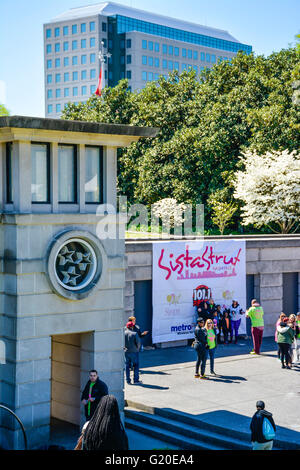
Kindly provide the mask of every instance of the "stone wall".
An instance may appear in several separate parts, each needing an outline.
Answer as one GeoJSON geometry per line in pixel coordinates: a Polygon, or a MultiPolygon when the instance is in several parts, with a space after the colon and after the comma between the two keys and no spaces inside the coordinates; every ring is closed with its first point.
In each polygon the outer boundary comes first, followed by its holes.
{"type": "MultiPolygon", "coordinates": [[[[265,335],[270,336],[274,335],[274,326],[279,314],[282,310],[283,300],[283,287],[282,274],[288,272],[293,272],[300,273],[300,236],[294,236],[282,237],[278,236],[273,238],[252,238],[246,240],[246,273],[254,275],[254,296],[259,299],[265,311],[265,335]]],[[[152,246],[155,241],[126,241],[126,248],[127,261],[126,278],[125,303],[124,323],[129,316],[134,314],[134,281],[147,280],[152,280],[152,246]]],[[[300,275],[298,275],[299,295],[298,307],[300,310],[300,275]]],[[[207,240],[212,241],[214,237],[208,237],[207,240]]]]}

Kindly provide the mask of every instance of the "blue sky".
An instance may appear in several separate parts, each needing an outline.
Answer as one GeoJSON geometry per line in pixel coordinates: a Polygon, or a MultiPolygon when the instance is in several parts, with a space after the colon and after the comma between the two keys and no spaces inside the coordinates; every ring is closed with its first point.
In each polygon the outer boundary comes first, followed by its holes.
{"type": "MultiPolygon", "coordinates": [[[[43,24],[50,21],[54,17],[70,8],[87,5],[101,3],[97,0],[0,0],[0,102],[4,102],[12,114],[44,117],[43,33],[43,24]]],[[[118,0],[118,3],[201,24],[227,30],[241,42],[252,45],[255,53],[267,55],[273,52],[287,47],[295,42],[294,35],[300,32],[300,0],[162,0],[118,0]]]]}

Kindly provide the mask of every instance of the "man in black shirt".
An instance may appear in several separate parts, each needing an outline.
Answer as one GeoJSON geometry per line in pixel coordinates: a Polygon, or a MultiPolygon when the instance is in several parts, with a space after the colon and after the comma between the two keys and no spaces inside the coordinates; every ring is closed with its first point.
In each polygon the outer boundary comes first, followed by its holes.
{"type": "Polygon", "coordinates": [[[265,403],[262,401],[258,401],[256,404],[257,411],[253,416],[250,424],[251,434],[251,439],[253,450],[272,450],[274,436],[272,439],[264,434],[264,420],[267,419],[267,426],[272,432],[272,427],[275,435],[276,427],[271,413],[265,410],[265,403]]]}
{"type": "Polygon", "coordinates": [[[85,416],[87,421],[90,420],[97,407],[100,400],[103,396],[108,395],[108,387],[104,382],[99,379],[98,374],[96,370],[91,370],[89,373],[89,380],[86,385],[82,393],[81,400],[85,407],[85,416]]]}

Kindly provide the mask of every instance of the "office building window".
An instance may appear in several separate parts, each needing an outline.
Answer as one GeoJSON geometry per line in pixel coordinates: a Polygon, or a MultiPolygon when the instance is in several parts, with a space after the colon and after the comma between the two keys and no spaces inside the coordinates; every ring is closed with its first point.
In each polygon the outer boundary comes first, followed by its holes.
{"type": "Polygon", "coordinates": [[[169,45],[169,47],[168,51],[169,55],[173,55],[173,46],[169,45]]]}
{"type": "Polygon", "coordinates": [[[81,33],[85,33],[86,31],[86,23],[81,23],[81,33]]]}
{"type": "Polygon", "coordinates": [[[155,67],[159,67],[160,65],[159,66],[160,63],[159,58],[155,58],[154,61],[155,67]]]}
{"type": "Polygon", "coordinates": [[[198,66],[194,65],[193,68],[193,69],[198,75],[198,66]]]}
{"type": "Polygon", "coordinates": [[[55,28],[54,32],[54,36],[57,37],[59,37],[60,33],[60,28],[58,27],[56,28],[55,28]]]}
{"type": "Polygon", "coordinates": [[[147,41],[146,40],[142,40],[142,49],[147,49],[147,41]]]}
{"type": "Polygon", "coordinates": [[[78,87],[73,87],[72,93],[73,91],[73,96],[78,96],[78,87]]]}
{"type": "Polygon", "coordinates": [[[123,65],[125,64],[125,56],[123,55],[121,56],[120,57],[120,64],[123,65]]]}
{"type": "Polygon", "coordinates": [[[76,152],[76,146],[70,145],[58,145],[58,175],[59,203],[76,203],[77,199],[77,166],[76,161],[77,157],[76,152]]]}
{"type": "Polygon", "coordinates": [[[209,64],[210,60],[210,54],[207,53],[206,56],[206,62],[208,62],[209,64]]]}
{"type": "Polygon", "coordinates": [[[148,57],[148,64],[149,66],[153,66],[153,57],[148,57]]]}
{"type": "Polygon", "coordinates": [[[81,55],[81,63],[82,65],[87,63],[87,56],[85,55],[81,55]]]}
{"type": "Polygon", "coordinates": [[[193,58],[194,60],[198,60],[198,51],[194,51],[193,54],[193,58]]]}
{"type": "Polygon", "coordinates": [[[51,69],[52,67],[52,60],[50,59],[48,60],[47,61],[47,69],[51,69]]]}
{"type": "Polygon", "coordinates": [[[95,53],[91,53],[93,54],[90,54],[90,63],[95,63],[96,59],[96,57],[95,53]]]}
{"type": "Polygon", "coordinates": [[[103,203],[103,198],[102,194],[103,188],[102,178],[103,170],[103,166],[102,147],[92,147],[86,146],[85,151],[85,201],[87,204],[96,203],[103,203]]]}
{"type": "Polygon", "coordinates": [[[61,96],[61,89],[56,89],[56,94],[55,92],[56,98],[60,98],[61,96]]]}
{"type": "Polygon", "coordinates": [[[126,40],[122,39],[120,41],[120,49],[125,49],[125,41],[126,40]]]}
{"type": "Polygon", "coordinates": [[[157,73],[154,74],[154,79],[157,80],[159,80],[159,74],[157,73]]]}
{"type": "Polygon", "coordinates": [[[51,38],[51,29],[46,29],[46,38],[51,38]]]}
{"type": "Polygon", "coordinates": [[[73,40],[72,43],[72,50],[76,50],[78,48],[78,44],[77,40],[73,40]]]}
{"type": "Polygon", "coordinates": [[[86,87],[85,85],[81,87],[81,93],[82,95],[86,95],[87,93],[87,85],[86,87]]]}
{"type": "Polygon", "coordinates": [[[78,71],[73,71],[72,76],[73,81],[77,81],[78,79],[78,71]]]}
{"type": "Polygon", "coordinates": [[[203,52],[201,52],[201,61],[204,62],[205,60],[205,53],[203,52]]]}
{"type": "Polygon", "coordinates": [[[193,56],[193,51],[189,49],[188,50],[188,58],[190,58],[190,60],[193,56]]]}
{"type": "Polygon", "coordinates": [[[227,57],[223,57],[223,60],[226,61],[229,59],[227,57]]]}
{"type": "Polygon", "coordinates": [[[95,47],[96,43],[96,41],[94,37],[93,37],[91,38],[90,39],[90,45],[91,49],[93,47],[95,47]]]}
{"type": "Polygon", "coordinates": [[[65,36],[69,34],[68,30],[68,26],[64,26],[63,29],[63,35],[65,36]]]}
{"type": "Polygon", "coordinates": [[[53,105],[51,104],[49,104],[47,108],[48,114],[51,114],[53,111],[53,105]]]}
{"type": "Polygon", "coordinates": [[[182,64],[182,71],[187,70],[187,64],[183,63],[182,64]]]}
{"type": "Polygon", "coordinates": [[[113,48],[113,42],[110,38],[108,41],[108,48],[111,49],[113,48]]]}
{"type": "Polygon", "coordinates": [[[131,55],[127,55],[126,58],[126,62],[127,64],[131,64],[132,60],[132,56],[131,55]]]}
{"type": "Polygon", "coordinates": [[[90,72],[90,79],[95,79],[96,77],[96,69],[91,69],[90,72]]]}
{"type": "Polygon", "coordinates": [[[162,47],[163,54],[167,54],[168,50],[168,48],[166,44],[163,44],[162,47]]]}
{"type": "Polygon", "coordinates": [[[108,32],[111,33],[113,32],[113,27],[111,23],[109,23],[108,26],[108,32]]]}
{"type": "Polygon", "coordinates": [[[60,113],[61,111],[61,104],[56,104],[56,113],[60,113]]]}
{"type": "Polygon", "coordinates": [[[52,89],[48,89],[47,92],[47,98],[50,99],[54,96],[53,95],[52,89]]]}
{"type": "Polygon", "coordinates": [[[67,41],[63,43],[63,49],[64,51],[68,51],[69,47],[69,43],[67,41]]]}
{"type": "Polygon", "coordinates": [[[187,55],[186,49],[184,48],[182,48],[182,57],[186,57],[187,55]]]}
{"type": "Polygon", "coordinates": [[[61,75],[60,74],[56,74],[55,77],[55,82],[58,83],[61,81],[61,75]]]}
{"type": "Polygon", "coordinates": [[[127,39],[126,42],[126,46],[127,48],[131,48],[131,39],[127,39]]]}
{"type": "Polygon", "coordinates": [[[69,72],[65,72],[67,73],[64,73],[64,82],[70,81],[69,80],[69,72]]]}
{"type": "Polygon", "coordinates": [[[95,22],[93,21],[89,23],[90,28],[90,32],[96,31],[95,30],[95,22]]]}
{"type": "Polygon", "coordinates": [[[73,56],[72,59],[72,65],[78,65],[78,57],[77,56],[73,56]]]}
{"type": "Polygon", "coordinates": [[[126,73],[126,77],[127,79],[131,79],[132,77],[132,72],[131,71],[127,71],[126,73]]]}
{"type": "Polygon", "coordinates": [[[64,64],[65,68],[67,66],[69,66],[69,57],[64,57],[64,64]]]}
{"type": "Polygon", "coordinates": [[[103,22],[102,23],[102,31],[105,32],[107,31],[107,24],[103,22]]]}
{"type": "Polygon", "coordinates": [[[56,43],[55,46],[55,52],[60,52],[60,43],[56,43]]]}
{"type": "Polygon", "coordinates": [[[61,58],[57,58],[56,60],[55,58],[55,66],[56,68],[60,67],[61,64],[60,59],[61,58]]]}
{"type": "Polygon", "coordinates": [[[212,63],[216,63],[216,56],[215,55],[211,55],[211,61],[212,63]]]}
{"type": "Polygon", "coordinates": [[[174,54],[175,56],[179,56],[179,48],[178,47],[174,47],[174,54]]]}
{"type": "Polygon", "coordinates": [[[33,203],[45,203],[49,202],[50,198],[50,186],[49,182],[50,176],[50,149],[49,144],[31,144],[31,195],[33,203]]]}
{"type": "Polygon", "coordinates": [[[81,80],[83,80],[87,79],[87,71],[86,70],[82,70],[81,73],[81,80]]]}
{"type": "Polygon", "coordinates": [[[48,74],[50,75],[47,75],[47,82],[48,84],[52,83],[52,74],[48,74]]]}
{"type": "Polygon", "coordinates": [[[163,68],[167,68],[167,60],[163,59],[162,64],[163,68]]]}
{"type": "Polygon", "coordinates": [[[90,88],[90,93],[93,94],[94,94],[96,90],[96,86],[95,85],[91,85],[90,88]]]}
{"type": "Polygon", "coordinates": [[[154,73],[150,72],[148,74],[148,80],[151,81],[153,80],[153,74],[154,73]]]}
{"type": "Polygon", "coordinates": [[[160,51],[160,47],[159,43],[155,42],[154,49],[155,47],[155,52],[159,52],[160,51]]]}
{"type": "Polygon", "coordinates": [[[142,79],[143,81],[147,81],[147,73],[148,72],[144,71],[142,73],[142,79]]]}
{"type": "Polygon", "coordinates": [[[72,26],[72,34],[77,34],[77,25],[75,24],[73,25],[72,26]]]}
{"type": "Polygon", "coordinates": [[[86,39],[81,39],[81,48],[86,48],[86,39]]]}
{"type": "Polygon", "coordinates": [[[46,46],[46,50],[47,54],[52,52],[52,46],[53,45],[49,44],[46,46]]]}
{"type": "Polygon", "coordinates": [[[152,41],[148,41],[148,50],[153,51],[153,42],[152,41]]]}
{"type": "Polygon", "coordinates": [[[178,62],[174,62],[174,69],[179,71],[179,63],[178,62]]]}
{"type": "Polygon", "coordinates": [[[173,70],[173,61],[168,61],[168,68],[169,70],[173,70]]]}
{"type": "Polygon", "coordinates": [[[104,38],[102,38],[103,46],[105,49],[107,46],[107,40],[104,38]]]}
{"type": "Polygon", "coordinates": [[[147,65],[147,56],[142,56],[142,65],[147,65]]]}
{"type": "Polygon", "coordinates": [[[64,97],[69,97],[69,88],[64,88],[64,97]]]}

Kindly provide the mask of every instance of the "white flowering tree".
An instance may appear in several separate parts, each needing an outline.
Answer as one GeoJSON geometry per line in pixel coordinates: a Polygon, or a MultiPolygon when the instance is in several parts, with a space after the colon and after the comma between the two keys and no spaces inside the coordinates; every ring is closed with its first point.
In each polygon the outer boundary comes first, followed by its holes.
{"type": "Polygon", "coordinates": [[[165,198],[161,200],[152,205],[152,214],[158,218],[162,220],[163,225],[173,227],[180,227],[184,221],[183,214],[187,206],[183,203],[178,203],[176,199],[172,198],[165,198]]]}
{"type": "Polygon", "coordinates": [[[234,198],[241,200],[244,204],[242,211],[243,225],[247,225],[252,224],[257,227],[267,226],[273,231],[277,233],[288,233],[292,231],[296,231],[299,224],[300,216],[300,155],[297,151],[290,152],[287,150],[283,151],[278,151],[268,152],[264,155],[259,155],[255,152],[245,152],[241,158],[244,165],[244,171],[238,171],[236,175],[234,198]]]}

